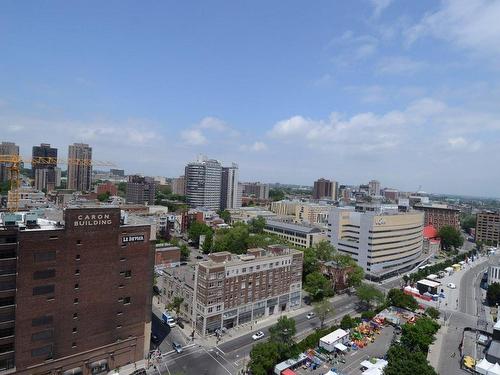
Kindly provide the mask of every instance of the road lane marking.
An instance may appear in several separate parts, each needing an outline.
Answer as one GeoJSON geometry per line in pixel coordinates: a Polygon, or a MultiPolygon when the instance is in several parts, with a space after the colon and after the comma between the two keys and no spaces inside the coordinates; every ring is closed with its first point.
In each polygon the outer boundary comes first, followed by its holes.
{"type": "Polygon", "coordinates": [[[220,362],[211,354],[205,349],[203,350],[218,363],[229,375],[232,375],[230,371],[220,362]]]}

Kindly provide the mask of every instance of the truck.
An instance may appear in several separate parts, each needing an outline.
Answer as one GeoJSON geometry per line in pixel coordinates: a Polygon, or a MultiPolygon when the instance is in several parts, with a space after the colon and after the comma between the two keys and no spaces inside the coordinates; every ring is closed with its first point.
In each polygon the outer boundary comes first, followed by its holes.
{"type": "Polygon", "coordinates": [[[176,325],[175,320],[167,311],[166,311],[162,313],[162,317],[163,323],[167,324],[168,326],[172,328],[173,327],[176,325]]]}

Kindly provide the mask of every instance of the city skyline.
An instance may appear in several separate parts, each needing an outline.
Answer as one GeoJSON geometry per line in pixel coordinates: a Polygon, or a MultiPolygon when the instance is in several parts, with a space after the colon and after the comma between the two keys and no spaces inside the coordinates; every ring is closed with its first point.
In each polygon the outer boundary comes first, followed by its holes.
{"type": "Polygon", "coordinates": [[[345,3],[318,2],[307,6],[297,1],[284,6],[259,2],[248,5],[224,5],[157,4],[146,7],[127,2],[95,6],[70,6],[57,0],[43,6],[2,3],[0,18],[3,29],[0,44],[5,56],[0,74],[0,124],[4,140],[18,143],[25,157],[33,145],[43,142],[61,150],[76,141],[94,146],[96,160],[110,160],[133,174],[181,176],[184,163],[199,153],[240,164],[241,180],[308,184],[322,176],[356,184],[375,178],[385,185],[413,192],[420,186],[428,192],[497,197],[498,177],[482,170],[494,170],[500,162],[499,152],[484,157],[484,150],[499,147],[500,112],[497,106],[500,97],[497,59],[500,9],[498,2],[428,1],[406,4],[390,1],[360,1],[345,3]]]}

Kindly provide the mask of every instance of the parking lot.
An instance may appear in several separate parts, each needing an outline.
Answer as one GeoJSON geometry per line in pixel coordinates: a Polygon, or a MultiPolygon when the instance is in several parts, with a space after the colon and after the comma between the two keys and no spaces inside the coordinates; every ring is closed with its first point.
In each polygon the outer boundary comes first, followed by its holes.
{"type": "Polygon", "coordinates": [[[362,374],[360,363],[364,360],[368,360],[374,357],[379,358],[383,358],[386,354],[391,344],[394,334],[395,329],[391,326],[384,326],[381,330],[375,341],[362,349],[348,351],[344,356],[337,357],[339,358],[344,357],[345,363],[338,362],[324,363],[321,366],[314,370],[307,368],[299,368],[294,370],[297,374],[308,375],[323,375],[333,368],[341,375],[355,375],[362,374]]]}

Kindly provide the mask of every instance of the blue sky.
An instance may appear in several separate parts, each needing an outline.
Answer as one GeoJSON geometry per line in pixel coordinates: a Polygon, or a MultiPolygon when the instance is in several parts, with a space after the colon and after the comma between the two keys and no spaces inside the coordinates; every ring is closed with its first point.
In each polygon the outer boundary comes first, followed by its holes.
{"type": "Polygon", "coordinates": [[[376,0],[342,1],[213,1],[207,2],[123,1],[2,1],[0,7],[0,140],[15,141],[27,157],[33,145],[44,141],[60,148],[63,156],[72,142],[90,142],[96,159],[111,160],[131,173],[172,176],[182,174],[184,164],[202,153],[225,162],[238,162],[242,180],[308,184],[322,176],[350,184],[360,184],[376,177],[386,187],[462,194],[499,196],[500,134],[500,0],[406,1],[376,0]]]}

